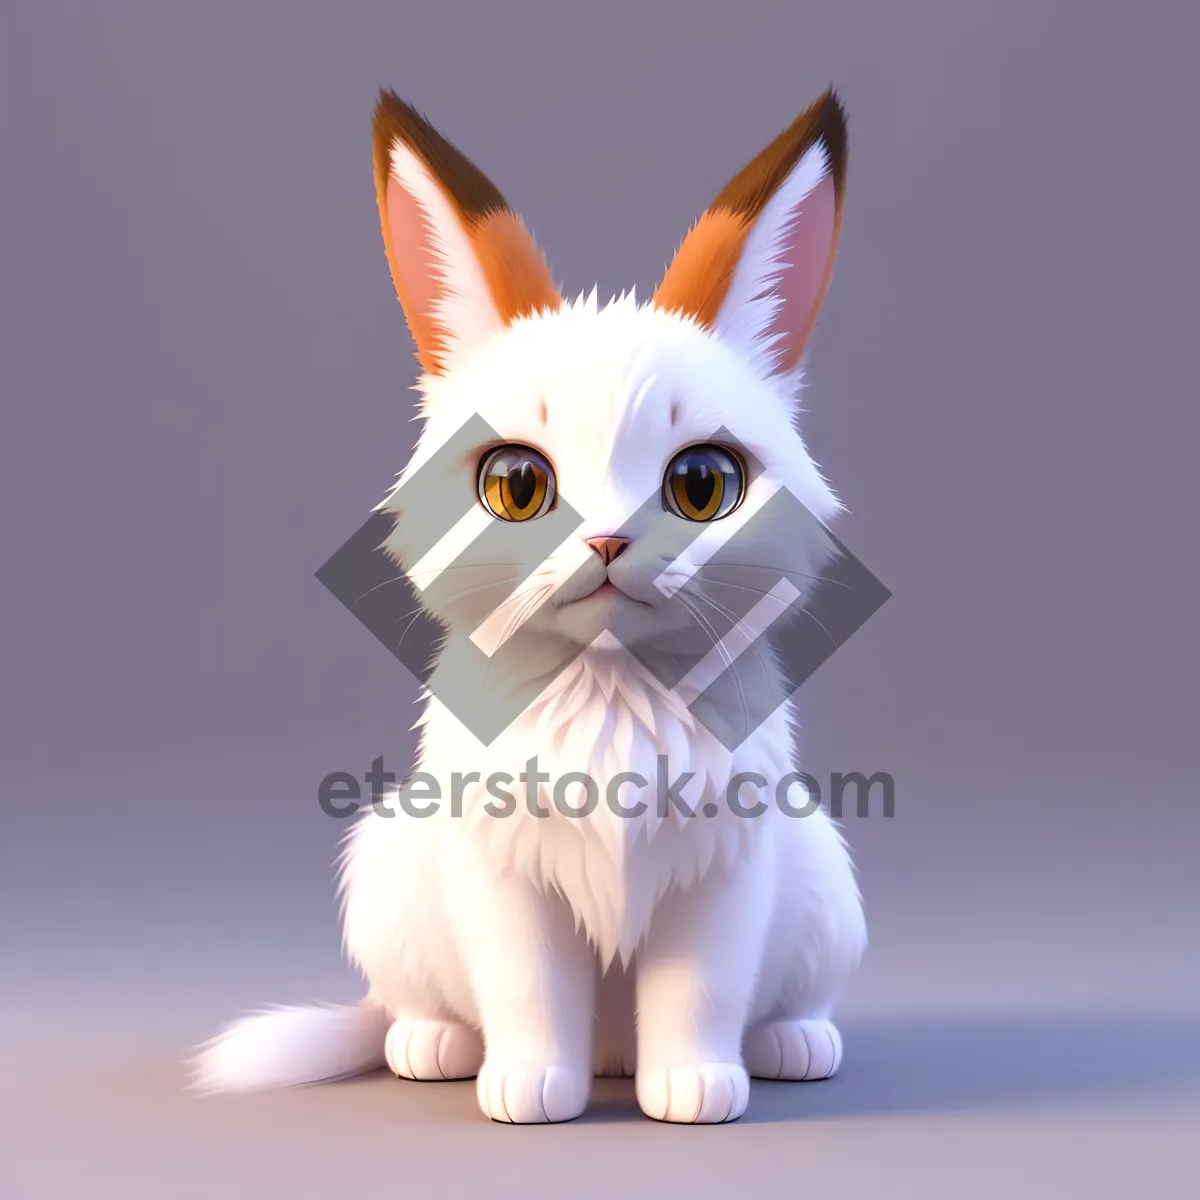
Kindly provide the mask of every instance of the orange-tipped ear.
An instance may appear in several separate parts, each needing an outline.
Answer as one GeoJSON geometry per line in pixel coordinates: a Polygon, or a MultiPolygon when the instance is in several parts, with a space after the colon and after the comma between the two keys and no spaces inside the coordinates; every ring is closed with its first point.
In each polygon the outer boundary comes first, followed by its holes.
{"type": "Polygon", "coordinates": [[[386,254],[397,293],[424,372],[441,374],[454,353],[470,348],[519,317],[561,306],[562,298],[552,280],[547,262],[522,222],[487,177],[413,109],[390,91],[382,92],[376,109],[373,141],[376,190],[386,254]]]}
{"type": "Polygon", "coordinates": [[[840,232],[847,158],[846,124],[841,104],[831,88],[732,179],[683,240],[654,298],[656,307],[685,314],[738,345],[772,372],[788,372],[799,364],[830,282],[840,232]]]}

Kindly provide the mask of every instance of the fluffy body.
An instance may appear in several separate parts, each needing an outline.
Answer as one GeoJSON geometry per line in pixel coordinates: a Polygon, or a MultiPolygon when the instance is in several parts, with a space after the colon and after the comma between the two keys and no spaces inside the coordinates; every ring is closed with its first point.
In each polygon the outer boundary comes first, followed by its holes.
{"type": "MultiPolygon", "coordinates": [[[[389,1063],[402,1076],[435,1079],[476,1075],[482,1063],[485,1030],[488,1068],[479,1083],[481,1106],[497,1120],[558,1120],[583,1111],[592,1074],[638,1074],[639,1095],[652,1115],[675,1120],[728,1120],[745,1110],[748,1071],[774,1078],[832,1074],[841,1046],[828,1016],[865,946],[865,925],[847,850],[834,825],[820,809],[801,818],[785,815],[766,791],[767,811],[749,819],[728,804],[729,780],[740,772],[757,772],[773,784],[795,769],[793,715],[789,702],[731,752],[689,713],[687,689],[664,689],[627,650],[599,641],[581,654],[497,740],[486,747],[432,695],[425,696],[417,769],[437,780],[442,806],[431,816],[413,817],[393,798],[359,818],[344,850],[342,876],[345,948],[371,984],[360,1010],[315,1010],[307,1033],[298,1010],[262,1014],[232,1027],[201,1056],[199,1082],[212,1089],[312,1082],[389,1063]],[[553,783],[576,771],[595,779],[602,800],[588,817],[566,816],[556,806],[553,783]],[[614,776],[638,773],[650,786],[617,793],[622,804],[648,803],[641,818],[616,815],[606,800],[614,776]],[[695,816],[657,801],[660,755],[671,779],[694,775],[678,794],[695,816]],[[502,803],[484,784],[499,773],[510,776],[511,814],[493,817],[483,805],[502,803]],[[534,805],[547,815],[531,813],[527,766],[535,758],[534,805]]],[[[536,403],[547,406],[539,436],[577,496],[594,498],[587,529],[611,526],[648,485],[637,477],[635,448],[660,443],[645,465],[650,479],[674,446],[719,425],[730,428],[765,464],[758,487],[787,486],[823,515],[837,504],[808,458],[777,391],[683,319],[638,306],[630,296],[600,310],[591,298],[518,324],[514,337],[475,361],[481,376],[505,380],[522,364],[536,364],[536,378],[488,391],[482,414],[507,437],[540,423],[536,403]],[[591,389],[585,420],[555,422],[559,396],[577,406],[581,389],[591,389]],[[675,398],[677,434],[666,442],[669,411],[654,397],[675,398]],[[624,466],[625,491],[611,484],[617,462],[624,466]]],[[[442,440],[441,424],[433,418],[413,464],[393,494],[442,440]]],[[[573,543],[546,570],[565,576],[583,560],[573,543]]],[[[455,411],[441,380],[426,403],[433,415],[455,411]]],[[[561,787],[558,803],[577,807],[583,794],[561,787]]],[[[760,798],[748,784],[740,794],[747,808],[760,798]]],[[[799,809],[806,799],[797,783],[788,798],[799,809]]],[[[403,519],[399,519],[396,553],[403,557],[403,519]]]]}

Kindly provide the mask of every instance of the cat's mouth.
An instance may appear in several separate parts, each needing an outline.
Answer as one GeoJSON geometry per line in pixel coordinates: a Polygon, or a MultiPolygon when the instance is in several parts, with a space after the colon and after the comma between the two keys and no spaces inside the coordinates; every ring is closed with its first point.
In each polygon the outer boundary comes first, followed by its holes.
{"type": "Polygon", "coordinates": [[[563,602],[561,607],[572,607],[584,604],[596,605],[613,604],[625,601],[643,608],[654,607],[638,599],[622,589],[609,578],[605,578],[595,588],[581,596],[577,596],[563,602]]]}

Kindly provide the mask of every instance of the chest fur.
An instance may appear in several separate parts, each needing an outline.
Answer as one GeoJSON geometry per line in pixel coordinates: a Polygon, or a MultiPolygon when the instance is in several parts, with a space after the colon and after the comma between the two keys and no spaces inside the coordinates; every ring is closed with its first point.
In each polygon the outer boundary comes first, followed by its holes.
{"type": "Polygon", "coordinates": [[[684,696],[669,694],[631,673],[609,675],[582,668],[564,679],[489,746],[483,746],[434,700],[422,721],[421,769],[437,778],[445,794],[456,788],[461,814],[451,835],[475,838],[499,871],[520,873],[539,889],[553,889],[565,899],[603,961],[628,960],[648,930],[656,904],[669,887],[688,887],[718,863],[734,868],[749,839],[765,835],[767,822],[742,815],[729,805],[728,782],[737,772],[752,771],[776,778],[786,771],[791,752],[786,710],[781,710],[732,753],[690,714],[684,696]]]}

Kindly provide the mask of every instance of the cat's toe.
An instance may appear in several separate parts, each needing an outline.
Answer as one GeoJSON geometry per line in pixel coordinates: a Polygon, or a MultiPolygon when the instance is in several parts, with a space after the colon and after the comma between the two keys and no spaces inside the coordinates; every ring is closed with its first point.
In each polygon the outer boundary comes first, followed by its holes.
{"type": "Polygon", "coordinates": [[[720,1123],[736,1120],[744,1114],[749,1100],[749,1075],[739,1063],[705,1063],[693,1065],[645,1068],[637,1071],[635,1088],[639,1105],[644,1114],[656,1120],[675,1123],[720,1123]]]}
{"type": "Polygon", "coordinates": [[[744,1054],[746,1065],[751,1075],[757,1078],[777,1080],[821,1080],[833,1076],[839,1068],[842,1057],[842,1041],[836,1026],[827,1020],[807,1019],[766,1023],[747,1031],[744,1054]]]}
{"type": "Polygon", "coordinates": [[[470,1079],[476,1076],[483,1060],[483,1044],[478,1031],[460,1023],[436,1020],[413,1020],[401,1018],[388,1029],[385,1041],[385,1055],[388,1066],[399,1077],[412,1080],[426,1081],[470,1079]]]}
{"type": "Polygon", "coordinates": [[[562,1065],[514,1064],[486,1061],[477,1078],[477,1096],[482,1111],[494,1121],[517,1124],[554,1123],[574,1120],[586,1110],[591,1084],[590,1072],[562,1065]]]}

